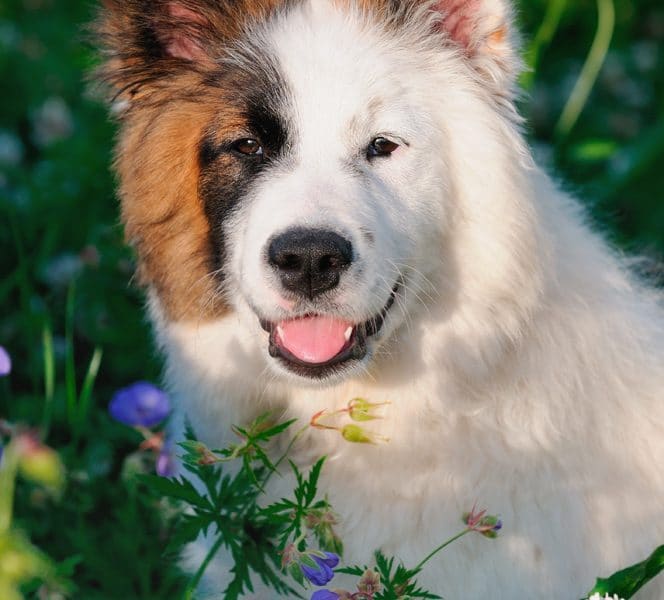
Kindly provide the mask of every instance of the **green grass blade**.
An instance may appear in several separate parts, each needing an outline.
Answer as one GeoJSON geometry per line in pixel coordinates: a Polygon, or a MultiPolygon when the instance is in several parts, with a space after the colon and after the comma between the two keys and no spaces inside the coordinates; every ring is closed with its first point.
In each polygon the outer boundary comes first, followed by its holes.
{"type": "Polygon", "coordinates": [[[44,408],[42,422],[42,427],[44,439],[48,438],[52,420],[55,383],[55,360],[52,329],[50,323],[44,323],[42,334],[43,360],[44,376],[44,408]]]}
{"type": "Polygon", "coordinates": [[[103,356],[103,350],[98,346],[94,352],[89,363],[85,378],[83,382],[82,389],[78,404],[77,426],[79,431],[84,426],[88,416],[94,386],[99,370],[103,356]]]}
{"type": "Polygon", "coordinates": [[[530,90],[534,82],[541,54],[550,44],[554,37],[559,27],[564,12],[568,4],[568,0],[551,0],[548,4],[547,9],[541,24],[534,37],[532,42],[527,50],[525,58],[528,69],[521,77],[521,84],[524,90],[530,90]]]}
{"type": "Polygon", "coordinates": [[[597,31],[589,53],[580,75],[559,119],[555,129],[556,136],[560,139],[566,138],[574,127],[587,102],[607,55],[615,30],[615,11],[614,0],[597,0],[598,16],[598,22],[597,31]]]}
{"type": "Polygon", "coordinates": [[[65,374],[67,416],[69,425],[76,434],[77,426],[77,396],[76,375],[74,345],[74,322],[75,300],[75,281],[72,281],[67,294],[66,309],[65,337],[66,343],[65,374]]]}

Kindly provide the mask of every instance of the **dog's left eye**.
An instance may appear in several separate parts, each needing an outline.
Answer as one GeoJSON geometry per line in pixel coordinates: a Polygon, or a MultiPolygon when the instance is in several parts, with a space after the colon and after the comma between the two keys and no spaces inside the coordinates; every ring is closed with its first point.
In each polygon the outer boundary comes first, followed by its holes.
{"type": "Polygon", "coordinates": [[[399,148],[399,144],[384,137],[377,137],[372,141],[367,150],[367,157],[370,158],[384,156],[389,156],[399,148]]]}
{"type": "Polygon", "coordinates": [[[259,157],[264,154],[263,148],[259,141],[255,139],[246,138],[235,141],[232,145],[233,150],[241,154],[248,156],[259,157]]]}

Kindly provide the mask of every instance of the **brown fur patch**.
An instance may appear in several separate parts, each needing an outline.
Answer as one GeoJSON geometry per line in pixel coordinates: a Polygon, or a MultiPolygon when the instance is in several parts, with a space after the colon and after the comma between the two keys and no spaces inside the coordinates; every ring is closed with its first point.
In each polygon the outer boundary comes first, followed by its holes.
{"type": "Polygon", "coordinates": [[[96,74],[108,87],[111,99],[127,101],[122,113],[115,165],[120,179],[120,195],[127,240],[137,249],[139,281],[156,291],[169,319],[181,321],[211,320],[225,314],[228,308],[214,273],[213,249],[210,238],[210,227],[200,195],[199,145],[212,121],[221,131],[242,129],[243,118],[238,109],[223,101],[223,91],[208,83],[218,68],[214,60],[240,35],[248,19],[263,20],[271,11],[289,4],[290,0],[237,0],[222,2],[215,0],[106,0],[92,31],[105,59],[96,74]]]}
{"type": "Polygon", "coordinates": [[[142,112],[129,119],[122,131],[117,150],[116,166],[121,182],[122,217],[125,224],[127,238],[137,249],[139,261],[139,274],[141,282],[155,289],[170,318],[176,320],[207,319],[224,313],[225,307],[215,288],[215,281],[210,275],[209,226],[198,197],[198,176],[197,151],[199,139],[211,115],[204,110],[205,104],[180,103],[164,111],[158,109],[142,112]]]}
{"type": "Polygon", "coordinates": [[[163,90],[165,83],[193,70],[203,73],[214,66],[215,59],[223,55],[224,49],[242,35],[248,22],[260,22],[277,10],[295,3],[300,0],[103,0],[97,20],[90,26],[93,43],[99,47],[103,61],[95,74],[97,79],[106,84],[112,99],[136,99],[148,93],[153,99],[155,91],[163,90]]]}

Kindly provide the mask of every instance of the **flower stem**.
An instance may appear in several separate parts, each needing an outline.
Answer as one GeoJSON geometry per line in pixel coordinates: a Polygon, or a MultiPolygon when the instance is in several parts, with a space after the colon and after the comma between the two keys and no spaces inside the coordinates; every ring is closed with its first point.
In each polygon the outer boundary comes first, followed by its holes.
{"type": "Polygon", "coordinates": [[[194,598],[194,594],[203,576],[205,571],[216,554],[219,550],[223,542],[223,536],[220,536],[208,552],[204,560],[194,576],[189,583],[183,595],[183,600],[191,600],[194,598]]]}
{"type": "Polygon", "coordinates": [[[418,572],[426,563],[438,553],[448,546],[462,537],[471,531],[471,529],[467,528],[458,534],[454,536],[435,549],[420,562],[415,568],[418,572]]]}
{"type": "Polygon", "coordinates": [[[301,436],[309,429],[310,425],[308,424],[300,429],[293,437],[286,448],[284,452],[274,464],[273,466],[273,470],[270,470],[262,483],[261,487],[264,491],[266,485],[272,476],[277,470],[280,465],[287,457],[294,445],[301,436]]]}
{"type": "Polygon", "coordinates": [[[614,0],[597,0],[598,14],[598,22],[597,31],[589,53],[578,79],[556,126],[555,131],[557,138],[562,139],[567,137],[577,122],[580,115],[596,82],[607,55],[615,31],[615,11],[614,0]]]}
{"type": "Polygon", "coordinates": [[[15,442],[10,442],[5,449],[0,466],[0,534],[5,533],[9,530],[12,521],[15,481],[18,468],[18,454],[15,442]]]}
{"type": "Polygon", "coordinates": [[[534,82],[537,69],[541,53],[549,46],[555,35],[559,27],[564,12],[568,4],[568,0],[552,0],[548,3],[546,12],[539,28],[526,54],[528,70],[522,75],[521,83],[525,90],[530,90],[534,82]]]}
{"type": "Polygon", "coordinates": [[[53,407],[55,384],[55,358],[52,329],[50,325],[47,321],[43,327],[42,338],[44,369],[44,407],[42,423],[42,435],[44,440],[48,438],[50,430],[53,412],[53,407]]]}

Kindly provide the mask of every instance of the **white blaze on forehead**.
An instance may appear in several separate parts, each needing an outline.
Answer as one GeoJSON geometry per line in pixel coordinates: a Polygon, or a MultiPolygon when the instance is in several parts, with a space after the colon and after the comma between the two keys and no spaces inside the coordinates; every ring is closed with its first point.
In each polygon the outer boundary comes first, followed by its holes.
{"type": "Polygon", "coordinates": [[[371,26],[360,12],[322,0],[312,0],[295,8],[280,20],[275,22],[271,34],[275,55],[291,92],[294,112],[292,118],[296,129],[295,154],[308,163],[328,164],[334,158],[348,158],[349,153],[370,142],[365,136],[397,130],[401,135],[407,134],[412,127],[408,123],[404,77],[404,73],[395,73],[395,54],[390,51],[385,34],[377,25],[371,26]],[[372,131],[376,126],[388,128],[386,131],[372,131]]]}

